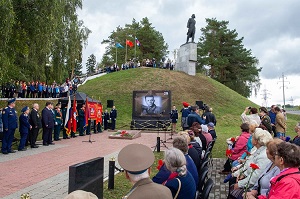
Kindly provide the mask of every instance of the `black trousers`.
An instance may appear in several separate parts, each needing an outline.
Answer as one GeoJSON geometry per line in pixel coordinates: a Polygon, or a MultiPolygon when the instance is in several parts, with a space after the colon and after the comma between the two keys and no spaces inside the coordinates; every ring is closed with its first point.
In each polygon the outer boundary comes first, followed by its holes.
{"type": "Polygon", "coordinates": [[[111,130],[115,130],[116,122],[116,121],[113,117],[111,120],[111,130]]]}
{"type": "Polygon", "coordinates": [[[43,133],[42,137],[43,141],[43,144],[51,144],[52,142],[52,133],[53,129],[51,128],[47,128],[43,127],[43,133]]]}
{"type": "Polygon", "coordinates": [[[231,165],[232,159],[231,161],[228,157],[224,165],[224,171],[231,171],[231,165]]]}
{"type": "Polygon", "coordinates": [[[35,146],[36,144],[35,145],[36,142],[39,130],[39,128],[32,128],[29,135],[29,140],[31,147],[35,146]]]}

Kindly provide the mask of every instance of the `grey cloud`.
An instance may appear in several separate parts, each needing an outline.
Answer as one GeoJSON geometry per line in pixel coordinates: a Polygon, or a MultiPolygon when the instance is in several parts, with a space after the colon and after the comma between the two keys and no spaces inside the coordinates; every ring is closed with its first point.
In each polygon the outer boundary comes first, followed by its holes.
{"type": "MultiPolygon", "coordinates": [[[[283,71],[287,74],[300,74],[300,57],[299,55],[300,43],[291,44],[290,42],[300,37],[300,27],[298,23],[300,16],[300,4],[298,0],[278,0],[274,1],[268,0],[263,1],[259,0],[238,0],[240,1],[232,0],[225,1],[213,0],[192,0],[188,1],[180,0],[155,0],[151,1],[131,0],[106,1],[102,0],[85,0],[82,7],[90,14],[89,19],[94,13],[96,18],[99,14],[110,18],[110,25],[102,25],[104,18],[98,19],[98,23],[92,24],[92,26],[98,26],[95,30],[101,30],[101,36],[91,36],[90,44],[84,52],[85,58],[97,48],[91,44],[95,43],[94,39],[96,38],[100,41],[107,38],[111,31],[119,25],[124,26],[125,23],[131,23],[132,18],[139,20],[143,17],[148,17],[156,29],[162,33],[169,46],[170,51],[178,47],[185,41],[186,33],[186,22],[190,15],[195,13],[197,22],[196,40],[197,42],[201,34],[200,29],[205,26],[205,18],[210,18],[215,17],[219,20],[229,20],[229,29],[236,29],[240,37],[244,37],[244,43],[246,48],[251,49],[253,53],[260,61],[259,67],[264,67],[261,76],[264,78],[277,78],[283,71]],[[284,40],[288,42],[284,46],[284,40]],[[291,45],[290,49],[287,45],[291,45]]],[[[86,16],[82,16],[84,21],[86,16]]],[[[101,60],[98,56],[96,60],[101,60]]],[[[103,53],[102,51],[99,56],[103,53]]]]}

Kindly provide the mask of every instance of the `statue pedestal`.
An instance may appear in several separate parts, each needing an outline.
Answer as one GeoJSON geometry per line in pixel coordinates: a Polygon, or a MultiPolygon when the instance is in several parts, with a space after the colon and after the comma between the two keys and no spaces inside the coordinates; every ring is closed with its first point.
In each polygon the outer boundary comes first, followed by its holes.
{"type": "Polygon", "coordinates": [[[181,45],[177,55],[177,59],[175,67],[175,70],[182,71],[190,75],[196,76],[196,71],[197,53],[197,44],[195,43],[187,43],[182,45],[181,45]]]}

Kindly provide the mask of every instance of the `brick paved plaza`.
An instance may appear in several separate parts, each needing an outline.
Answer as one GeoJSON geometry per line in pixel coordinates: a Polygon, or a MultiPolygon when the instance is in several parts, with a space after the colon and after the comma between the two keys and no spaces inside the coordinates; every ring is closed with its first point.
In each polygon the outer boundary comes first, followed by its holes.
{"type": "MultiPolygon", "coordinates": [[[[30,193],[33,199],[60,199],[67,195],[68,187],[68,172],[69,166],[87,160],[97,157],[105,157],[104,179],[108,176],[108,162],[111,157],[116,157],[121,148],[131,143],[141,143],[150,147],[155,145],[157,133],[142,133],[142,137],[132,140],[125,140],[107,139],[111,133],[105,131],[100,134],[93,134],[91,139],[97,142],[91,143],[86,143],[81,141],[88,140],[88,136],[73,138],[69,140],[63,140],[55,142],[56,144],[52,146],[41,146],[36,149],[29,149],[24,152],[19,152],[7,155],[0,154],[0,198],[7,199],[18,199],[22,193],[30,193]]],[[[213,159],[213,166],[211,166],[209,175],[215,181],[215,186],[212,191],[210,198],[226,198],[226,188],[223,182],[224,176],[217,173],[223,166],[225,159],[213,159]]],[[[169,147],[172,143],[166,143],[169,147]]],[[[161,139],[165,138],[163,134],[161,139]]]]}

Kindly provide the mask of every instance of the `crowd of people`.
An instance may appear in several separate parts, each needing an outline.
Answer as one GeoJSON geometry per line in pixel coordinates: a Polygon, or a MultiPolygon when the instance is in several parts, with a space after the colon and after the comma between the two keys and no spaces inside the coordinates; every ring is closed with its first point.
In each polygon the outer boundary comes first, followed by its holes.
{"type": "MultiPolygon", "coordinates": [[[[150,168],[154,163],[154,157],[153,153],[149,147],[139,144],[132,144],[125,147],[121,150],[118,156],[119,165],[125,170],[125,176],[133,185],[132,189],[123,197],[126,198],[161,198],[194,199],[198,193],[200,181],[202,163],[204,162],[206,152],[211,149],[210,145],[214,142],[217,137],[214,127],[216,124],[216,119],[212,112],[212,108],[205,107],[202,116],[200,116],[199,106],[191,106],[187,103],[183,102],[183,108],[180,112],[187,117],[182,120],[182,131],[178,132],[178,136],[173,139],[173,147],[168,149],[165,151],[164,160],[160,160],[158,163],[158,173],[150,180],[150,168]],[[187,122],[188,126],[184,126],[187,122]],[[136,164],[138,162],[141,164],[136,164]]],[[[174,105],[170,117],[173,123],[177,124],[178,112],[174,105]]],[[[176,128],[172,127],[174,134],[176,128]]]]}
{"type": "Polygon", "coordinates": [[[223,183],[229,183],[229,190],[228,198],[235,199],[253,199],[258,198],[263,199],[265,198],[270,199],[285,198],[289,199],[300,198],[300,173],[299,169],[300,165],[300,123],[297,123],[295,127],[296,137],[293,139],[286,135],[287,126],[284,111],[273,104],[269,112],[265,107],[256,108],[252,107],[246,107],[244,111],[241,115],[242,123],[240,127],[241,131],[240,135],[236,137],[227,138],[228,149],[226,151],[227,160],[222,171],[218,172],[221,174],[227,174],[223,183]]]}
{"type": "Polygon", "coordinates": [[[52,84],[48,84],[44,82],[38,81],[28,81],[30,82],[22,81],[12,81],[3,85],[2,86],[1,90],[2,94],[1,97],[4,98],[15,98],[13,97],[20,98],[55,98],[66,97],[69,95],[71,95],[77,91],[77,87],[81,80],[77,77],[75,77],[71,82],[69,78],[66,79],[65,83],[61,84],[56,83],[55,80],[52,84]]]}
{"type": "Polygon", "coordinates": [[[166,69],[170,70],[174,70],[175,68],[175,62],[172,60],[168,59],[163,62],[157,62],[155,58],[151,59],[143,59],[142,62],[138,61],[134,61],[134,59],[130,59],[130,60],[124,63],[119,66],[118,64],[114,63],[113,65],[109,66],[105,66],[103,72],[102,70],[96,71],[96,73],[105,72],[109,73],[114,72],[120,71],[121,70],[125,70],[142,67],[149,67],[166,69]]]}
{"type": "MultiPolygon", "coordinates": [[[[18,127],[20,134],[20,138],[18,147],[18,151],[26,151],[28,145],[32,148],[36,148],[40,147],[36,143],[40,129],[42,129],[42,142],[43,146],[55,145],[54,141],[60,141],[61,130],[63,133],[63,139],[68,139],[77,137],[72,130],[68,131],[65,127],[67,107],[62,108],[60,103],[56,104],[56,106],[51,102],[46,102],[45,106],[41,112],[39,104],[33,103],[31,111],[28,105],[22,108],[20,116],[18,117],[15,109],[16,103],[16,98],[8,100],[8,106],[0,110],[0,131],[2,143],[1,153],[6,154],[17,152],[12,147],[13,140],[15,139],[15,132],[18,127]]],[[[113,130],[115,129],[117,114],[115,106],[112,107],[111,111],[105,110],[102,116],[103,122],[95,124],[97,123],[89,118],[87,123],[86,120],[85,105],[83,104],[78,111],[78,115],[76,119],[77,127],[76,131],[79,130],[79,136],[91,135],[92,126],[95,134],[102,132],[102,123],[105,131],[109,128],[113,130]]]]}

